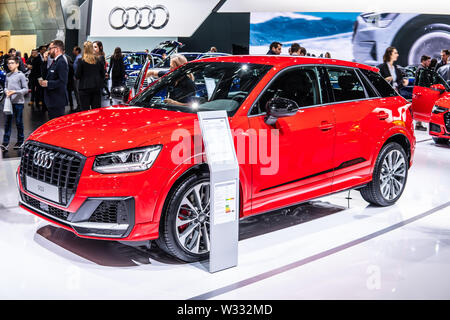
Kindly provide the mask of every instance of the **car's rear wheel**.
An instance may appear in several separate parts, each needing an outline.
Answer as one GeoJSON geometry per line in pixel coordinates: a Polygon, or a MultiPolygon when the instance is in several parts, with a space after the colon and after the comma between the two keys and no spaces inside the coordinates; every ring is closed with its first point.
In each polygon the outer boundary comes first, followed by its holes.
{"type": "Polygon", "coordinates": [[[435,143],[441,145],[445,145],[449,143],[449,139],[443,138],[436,138],[434,137],[432,138],[435,143]]]}
{"type": "Polygon", "coordinates": [[[209,230],[210,226],[210,185],[209,174],[205,173],[196,173],[184,179],[170,196],[161,219],[160,236],[156,243],[161,249],[183,261],[190,262],[194,262],[208,259],[210,248],[209,230]]]}
{"type": "Polygon", "coordinates": [[[405,188],[407,180],[409,166],[406,154],[402,146],[395,142],[392,142],[384,146],[379,155],[375,165],[372,181],[366,186],[360,190],[362,197],[368,202],[374,205],[385,207],[395,204],[401,196],[405,188]]]}

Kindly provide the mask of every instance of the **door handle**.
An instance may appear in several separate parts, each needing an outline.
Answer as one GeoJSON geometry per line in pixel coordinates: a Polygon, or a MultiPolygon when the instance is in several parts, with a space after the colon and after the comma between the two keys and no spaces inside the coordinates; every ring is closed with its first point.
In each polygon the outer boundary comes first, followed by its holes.
{"type": "Polygon", "coordinates": [[[321,131],[328,131],[334,128],[334,124],[330,123],[327,121],[322,121],[321,125],[319,127],[321,131]]]}
{"type": "Polygon", "coordinates": [[[389,118],[389,114],[385,113],[387,112],[381,111],[383,112],[379,112],[377,116],[379,119],[380,120],[385,120],[389,118]]]}

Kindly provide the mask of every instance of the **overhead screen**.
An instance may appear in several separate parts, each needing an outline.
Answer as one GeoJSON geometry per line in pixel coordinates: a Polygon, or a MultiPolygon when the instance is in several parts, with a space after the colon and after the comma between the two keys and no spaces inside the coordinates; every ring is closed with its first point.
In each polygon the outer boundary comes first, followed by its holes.
{"type": "Polygon", "coordinates": [[[372,65],[382,64],[385,50],[390,46],[396,47],[400,55],[398,63],[403,66],[420,64],[421,55],[426,55],[439,60],[441,49],[450,49],[450,15],[416,14],[412,13],[336,12],[252,12],[251,16],[250,35],[250,54],[267,54],[271,42],[276,41],[283,43],[283,53],[288,55],[288,49],[292,43],[298,43],[306,49],[308,53],[317,57],[329,52],[332,58],[351,60],[372,65]]]}

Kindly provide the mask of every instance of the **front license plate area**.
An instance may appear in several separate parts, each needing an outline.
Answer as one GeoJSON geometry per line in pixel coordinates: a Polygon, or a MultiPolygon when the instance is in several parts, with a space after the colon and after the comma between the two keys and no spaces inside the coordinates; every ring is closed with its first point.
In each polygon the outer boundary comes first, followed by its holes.
{"type": "Polygon", "coordinates": [[[60,191],[58,187],[49,184],[35,179],[28,176],[26,178],[26,190],[42,198],[49,200],[53,202],[58,203],[60,202],[60,191]]]}

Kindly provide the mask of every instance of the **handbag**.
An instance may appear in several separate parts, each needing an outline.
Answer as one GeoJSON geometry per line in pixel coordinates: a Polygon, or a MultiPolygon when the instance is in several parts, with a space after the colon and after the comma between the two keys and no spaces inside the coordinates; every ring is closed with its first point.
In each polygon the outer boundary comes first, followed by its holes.
{"type": "Polygon", "coordinates": [[[13,113],[11,100],[9,97],[5,99],[3,111],[6,115],[12,115],[13,113]]]}

